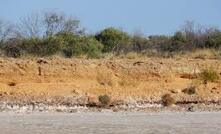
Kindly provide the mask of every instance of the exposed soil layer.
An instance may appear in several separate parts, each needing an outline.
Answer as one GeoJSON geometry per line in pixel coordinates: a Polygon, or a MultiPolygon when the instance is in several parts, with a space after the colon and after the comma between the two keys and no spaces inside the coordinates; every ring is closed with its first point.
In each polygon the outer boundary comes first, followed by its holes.
{"type": "Polygon", "coordinates": [[[98,59],[94,60],[88,59],[68,59],[56,57],[52,58],[46,58],[42,59],[38,58],[13,59],[9,58],[0,58],[0,101],[10,103],[22,105],[26,104],[39,103],[51,105],[82,106],[95,106],[99,105],[98,98],[99,95],[106,94],[111,97],[111,105],[116,105],[137,103],[142,104],[161,104],[162,95],[169,94],[176,100],[178,105],[185,104],[209,103],[219,105],[221,100],[221,81],[219,80],[212,82],[201,82],[196,76],[204,69],[213,67],[221,76],[221,61],[209,59],[204,60],[200,59],[164,59],[160,58],[130,59],[98,59]],[[191,94],[189,94],[184,90],[193,86],[197,89],[191,94]]]}

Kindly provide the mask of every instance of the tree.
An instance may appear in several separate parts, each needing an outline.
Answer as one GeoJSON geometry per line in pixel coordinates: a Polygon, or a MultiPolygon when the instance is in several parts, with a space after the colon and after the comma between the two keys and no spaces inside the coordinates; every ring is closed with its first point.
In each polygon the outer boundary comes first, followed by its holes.
{"type": "Polygon", "coordinates": [[[70,16],[66,16],[63,14],[55,12],[45,12],[47,13],[39,14],[33,14],[20,19],[21,20],[17,27],[16,33],[18,37],[27,38],[38,38],[54,36],[54,35],[64,33],[80,34],[84,31],[81,29],[80,30],[79,22],[80,21],[70,16]]]}
{"type": "Polygon", "coordinates": [[[6,40],[12,36],[13,28],[13,26],[11,24],[7,23],[2,20],[0,20],[0,43],[2,43],[6,40]]]}
{"type": "Polygon", "coordinates": [[[128,45],[130,39],[129,35],[125,32],[122,31],[118,29],[112,28],[108,28],[106,29],[105,29],[96,35],[95,38],[103,44],[104,46],[103,52],[109,52],[116,51],[120,51],[119,49],[123,47],[127,47],[125,46],[128,45]]]}
{"type": "Polygon", "coordinates": [[[63,14],[61,14],[53,12],[49,12],[44,14],[44,19],[43,21],[45,26],[46,32],[46,36],[52,36],[56,34],[63,33],[70,33],[77,34],[82,32],[83,31],[79,30],[79,20],[77,20],[72,17],[67,17],[63,14]]]}
{"type": "Polygon", "coordinates": [[[16,33],[18,37],[31,38],[37,38],[37,37],[39,38],[43,36],[43,31],[44,29],[42,17],[40,14],[34,14],[30,15],[20,19],[20,23],[18,25],[17,23],[17,28],[16,33]]]}

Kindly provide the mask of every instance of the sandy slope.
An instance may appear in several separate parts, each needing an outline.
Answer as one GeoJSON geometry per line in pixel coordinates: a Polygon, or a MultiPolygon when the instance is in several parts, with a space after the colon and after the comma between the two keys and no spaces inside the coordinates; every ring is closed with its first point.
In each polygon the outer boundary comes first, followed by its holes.
{"type": "Polygon", "coordinates": [[[201,84],[195,79],[189,78],[193,75],[200,72],[204,68],[212,67],[221,73],[221,60],[182,59],[164,59],[156,58],[134,59],[100,59],[96,60],[78,59],[66,59],[57,57],[55,58],[48,58],[44,59],[34,58],[18,59],[0,58],[0,99],[3,101],[7,100],[20,101],[43,101],[52,98],[64,99],[65,98],[70,98],[78,96],[85,96],[89,97],[85,101],[91,100],[96,101],[98,95],[103,94],[107,94],[111,96],[113,100],[126,100],[130,101],[135,100],[159,101],[163,94],[170,93],[178,100],[214,100],[216,101],[221,100],[221,80],[214,83],[201,84]],[[191,96],[183,93],[182,90],[192,85],[197,86],[197,94],[191,96]]]}

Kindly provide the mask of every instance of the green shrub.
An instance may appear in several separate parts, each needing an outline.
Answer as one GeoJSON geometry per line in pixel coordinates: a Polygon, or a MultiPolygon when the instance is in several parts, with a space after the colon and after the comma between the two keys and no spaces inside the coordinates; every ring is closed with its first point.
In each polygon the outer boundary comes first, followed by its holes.
{"type": "Polygon", "coordinates": [[[102,106],[108,106],[110,104],[111,98],[107,95],[100,95],[98,98],[98,99],[102,106]]]}
{"type": "Polygon", "coordinates": [[[176,34],[171,38],[169,43],[165,45],[163,45],[163,50],[166,51],[172,52],[177,51],[185,50],[186,49],[185,46],[187,42],[186,38],[185,37],[182,32],[176,32],[178,33],[174,33],[176,34]]]}
{"type": "Polygon", "coordinates": [[[13,39],[9,40],[6,44],[5,42],[1,47],[1,48],[5,53],[6,56],[15,58],[19,58],[22,54],[21,50],[22,52],[22,50],[19,45],[20,45],[21,41],[17,39],[13,39]]]}
{"type": "Polygon", "coordinates": [[[216,31],[218,32],[211,33],[208,37],[205,42],[205,46],[208,48],[221,48],[221,32],[220,31],[216,31]]]}
{"type": "Polygon", "coordinates": [[[132,48],[133,46],[132,50],[137,52],[141,52],[142,50],[149,49],[150,45],[150,44],[149,40],[144,37],[138,35],[134,35],[136,36],[133,36],[132,41],[132,46],[133,44],[132,48]]]}
{"type": "Polygon", "coordinates": [[[99,58],[101,54],[103,47],[103,45],[95,39],[91,37],[74,36],[71,38],[70,36],[68,40],[65,40],[65,45],[63,51],[64,55],[67,57],[77,56],[81,55],[85,55],[89,58],[99,58]]]}
{"type": "Polygon", "coordinates": [[[63,53],[66,58],[71,58],[73,55],[73,51],[70,49],[65,48],[64,50],[63,48],[63,53]]]}
{"type": "Polygon", "coordinates": [[[19,58],[21,55],[21,51],[19,47],[13,46],[7,46],[5,49],[6,54],[8,57],[19,58]]]}
{"type": "Polygon", "coordinates": [[[200,79],[206,82],[208,81],[213,82],[217,81],[217,79],[218,81],[220,77],[218,72],[211,68],[210,69],[206,69],[202,71],[199,75],[200,79]]]}
{"type": "Polygon", "coordinates": [[[43,42],[41,39],[37,38],[25,38],[25,40],[24,38],[19,46],[26,52],[26,53],[34,55],[40,55],[41,51],[41,49],[43,42]]]}
{"type": "Polygon", "coordinates": [[[48,38],[47,38],[43,40],[42,49],[41,55],[44,56],[48,56],[53,55],[60,51],[61,49],[62,43],[60,39],[55,37],[50,37],[48,38]]]}
{"type": "Polygon", "coordinates": [[[59,38],[55,36],[53,37],[46,37],[41,39],[39,38],[29,38],[23,39],[21,44],[19,45],[21,49],[25,51],[27,53],[32,55],[41,56],[50,56],[55,54],[61,50],[62,42],[63,41],[59,38]]]}
{"type": "Polygon", "coordinates": [[[113,28],[107,28],[96,35],[95,38],[103,44],[104,46],[103,52],[108,52],[117,51],[121,47],[126,47],[126,44],[127,46],[130,40],[130,38],[128,34],[120,30],[113,28]]]}

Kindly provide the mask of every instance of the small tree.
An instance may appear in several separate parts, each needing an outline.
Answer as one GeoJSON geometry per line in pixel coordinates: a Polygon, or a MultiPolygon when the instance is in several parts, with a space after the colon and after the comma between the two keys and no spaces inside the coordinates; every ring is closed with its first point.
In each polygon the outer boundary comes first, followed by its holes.
{"type": "Polygon", "coordinates": [[[127,46],[125,45],[128,45],[130,38],[128,34],[120,30],[113,28],[107,28],[96,35],[95,38],[103,44],[104,46],[103,52],[106,52],[119,51],[119,49],[123,47],[123,48],[127,46]]]}

